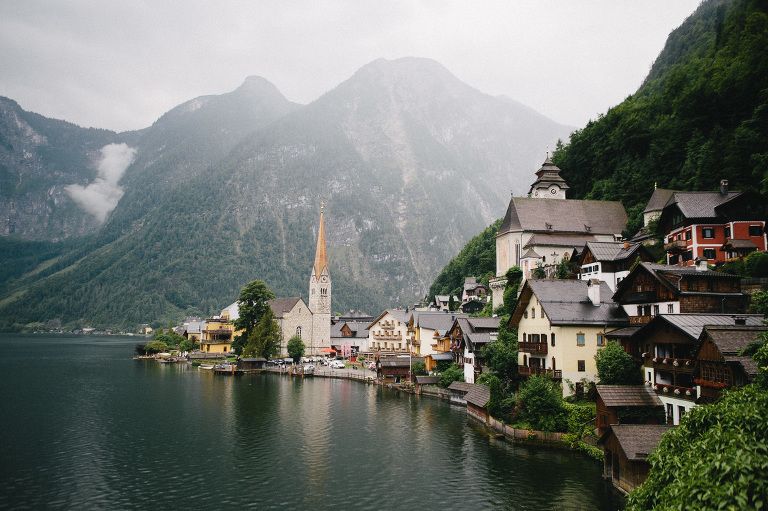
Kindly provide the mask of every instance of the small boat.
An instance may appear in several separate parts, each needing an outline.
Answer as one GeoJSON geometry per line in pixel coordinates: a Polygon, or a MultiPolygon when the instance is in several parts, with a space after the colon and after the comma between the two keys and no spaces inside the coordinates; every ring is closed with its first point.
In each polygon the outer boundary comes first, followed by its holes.
{"type": "Polygon", "coordinates": [[[161,363],[174,363],[178,362],[178,359],[175,357],[166,357],[162,358],[158,358],[157,361],[161,363]]]}
{"type": "Polygon", "coordinates": [[[201,369],[207,370],[211,370],[214,369],[214,364],[200,364],[198,367],[201,369]]]}

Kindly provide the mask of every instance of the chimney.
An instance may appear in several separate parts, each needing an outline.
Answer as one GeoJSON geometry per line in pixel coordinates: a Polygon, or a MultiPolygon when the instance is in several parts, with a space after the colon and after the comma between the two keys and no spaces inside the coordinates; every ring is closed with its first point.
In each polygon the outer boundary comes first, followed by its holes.
{"type": "Polygon", "coordinates": [[[624,248],[625,250],[629,248],[630,246],[630,242],[628,241],[624,241],[624,248]]]}
{"type": "Polygon", "coordinates": [[[591,302],[594,306],[600,306],[601,303],[600,298],[600,281],[597,279],[590,279],[587,283],[587,289],[588,297],[591,302]]]}
{"type": "Polygon", "coordinates": [[[696,265],[696,270],[699,271],[706,271],[708,270],[707,259],[702,256],[698,257],[697,257],[695,261],[696,265]]]}
{"type": "Polygon", "coordinates": [[[728,180],[724,179],[722,179],[720,185],[720,193],[724,195],[727,195],[729,190],[728,184],[728,180]]]}

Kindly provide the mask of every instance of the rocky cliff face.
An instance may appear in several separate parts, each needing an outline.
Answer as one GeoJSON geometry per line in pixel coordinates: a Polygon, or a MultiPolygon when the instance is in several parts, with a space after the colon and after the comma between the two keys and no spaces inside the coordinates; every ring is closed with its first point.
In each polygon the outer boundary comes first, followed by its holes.
{"type": "Polygon", "coordinates": [[[371,62],[346,81],[308,106],[291,105],[265,80],[253,78],[229,95],[199,98],[174,109],[146,130],[114,136],[136,151],[134,160],[119,183],[125,193],[105,224],[91,238],[88,249],[70,257],[72,268],[62,262],[21,283],[30,291],[12,306],[30,320],[48,314],[71,322],[75,311],[95,324],[131,324],[186,313],[210,313],[231,302],[245,283],[259,277],[279,296],[306,295],[320,205],[325,203],[329,263],[334,284],[333,310],[360,308],[375,311],[423,296],[436,273],[470,238],[504,213],[510,190],[523,194],[531,182],[547,147],[568,135],[569,130],[512,101],[488,96],[460,82],[437,62],[421,59],[371,62]],[[44,289],[59,289],[59,294],[78,297],[71,312],[61,311],[53,295],[48,302],[30,299],[44,289]]]}

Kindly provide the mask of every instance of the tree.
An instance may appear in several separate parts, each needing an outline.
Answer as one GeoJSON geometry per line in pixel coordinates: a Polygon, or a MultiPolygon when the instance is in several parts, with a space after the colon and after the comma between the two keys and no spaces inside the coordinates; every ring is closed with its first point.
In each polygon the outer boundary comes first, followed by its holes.
{"type": "Polygon", "coordinates": [[[740,389],[725,391],[721,399],[715,403],[694,408],[688,411],[679,426],[664,434],[658,446],[648,457],[650,468],[649,476],[643,485],[630,493],[626,510],[633,511],[652,509],[762,509],[768,504],[768,479],[764,476],[768,467],[768,395],[768,391],[752,384],[740,389]]]}
{"type": "Polygon", "coordinates": [[[448,307],[449,311],[455,311],[456,309],[456,305],[453,294],[450,294],[449,296],[448,307]]]}
{"type": "Polygon", "coordinates": [[[239,313],[238,319],[234,321],[234,326],[236,330],[243,330],[242,334],[235,337],[232,344],[233,351],[239,356],[242,352],[243,348],[249,340],[256,326],[261,320],[264,314],[271,310],[268,301],[275,298],[274,294],[269,290],[264,282],[259,280],[254,280],[246,285],[241,291],[238,299],[239,313]]]}
{"type": "Polygon", "coordinates": [[[294,335],[288,340],[286,348],[288,353],[288,356],[292,358],[294,362],[298,362],[305,353],[305,345],[299,335],[294,335]]]}
{"type": "Polygon", "coordinates": [[[427,372],[425,363],[421,361],[416,361],[418,362],[413,362],[411,369],[411,372],[415,375],[427,375],[427,372]]]}
{"type": "Polygon", "coordinates": [[[455,381],[464,381],[463,369],[457,364],[453,364],[441,373],[438,385],[443,388],[446,388],[455,381]]]}
{"type": "Polygon", "coordinates": [[[565,431],[568,414],[563,401],[561,388],[546,375],[532,375],[521,385],[518,394],[518,399],[520,406],[520,412],[519,417],[530,424],[534,429],[551,432],[552,431],[565,431]]]}
{"type": "Polygon", "coordinates": [[[280,354],[280,347],[281,331],[275,319],[271,308],[267,308],[267,310],[262,316],[256,327],[252,330],[242,351],[243,357],[251,357],[272,358],[280,354]]]}
{"type": "Polygon", "coordinates": [[[617,341],[610,341],[605,347],[597,352],[594,357],[596,362],[598,376],[601,385],[638,385],[643,383],[641,367],[633,359],[621,346],[617,341]]]}

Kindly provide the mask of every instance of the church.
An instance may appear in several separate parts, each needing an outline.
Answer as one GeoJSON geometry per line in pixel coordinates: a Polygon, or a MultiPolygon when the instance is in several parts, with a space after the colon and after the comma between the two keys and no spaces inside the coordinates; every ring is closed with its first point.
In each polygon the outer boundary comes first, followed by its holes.
{"type": "Polygon", "coordinates": [[[509,268],[516,266],[522,268],[524,280],[533,277],[535,272],[540,275],[551,276],[562,261],[568,261],[574,250],[581,251],[588,242],[620,240],[627,221],[626,211],[620,202],[612,201],[576,200],[565,198],[569,187],[560,175],[560,170],[548,157],[536,174],[536,179],[529,189],[528,197],[512,197],[501,227],[496,236],[496,277],[490,281],[494,309],[502,304],[504,288],[506,282],[505,275],[509,268]]]}
{"type": "MultiPolygon", "coordinates": [[[[268,302],[275,316],[276,321],[281,330],[281,337],[280,356],[287,356],[287,341],[296,334],[301,338],[305,345],[305,356],[323,356],[323,350],[331,349],[331,276],[328,268],[324,224],[324,213],[321,207],[318,235],[314,263],[312,267],[309,282],[309,301],[308,306],[301,297],[277,298],[268,302]]],[[[227,317],[231,322],[239,317],[239,304],[235,302],[222,311],[222,317],[227,317]]]]}

